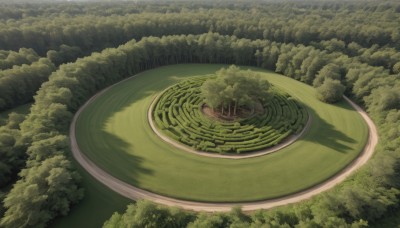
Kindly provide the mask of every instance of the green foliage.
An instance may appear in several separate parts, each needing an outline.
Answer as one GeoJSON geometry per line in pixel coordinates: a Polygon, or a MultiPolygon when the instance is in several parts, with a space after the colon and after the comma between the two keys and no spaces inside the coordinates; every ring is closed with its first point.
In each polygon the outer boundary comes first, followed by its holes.
{"type": "Polygon", "coordinates": [[[338,80],[334,80],[327,78],[329,79],[325,79],[324,83],[322,85],[317,88],[318,96],[319,99],[325,102],[332,103],[334,103],[342,99],[343,94],[345,90],[345,87],[338,80]]]}
{"type": "Polygon", "coordinates": [[[397,62],[393,67],[393,72],[396,74],[400,74],[400,62],[397,62]]]}
{"type": "MultiPolygon", "coordinates": [[[[235,3],[234,7],[227,3],[215,2],[206,2],[186,3],[171,1],[167,3],[148,4],[138,3],[133,5],[128,3],[109,4],[104,2],[97,4],[77,3],[73,5],[66,3],[58,3],[54,5],[47,3],[43,3],[35,5],[27,4],[3,4],[2,10],[0,14],[3,21],[0,32],[3,48],[16,50],[21,47],[33,47],[39,54],[44,54],[49,50],[64,44],[71,46],[79,45],[85,51],[97,48],[101,49],[112,46],[116,46],[133,38],[138,39],[147,36],[157,36],[177,34],[200,34],[211,30],[226,35],[234,35],[241,38],[256,39],[265,39],[277,42],[308,44],[321,41],[322,46],[330,51],[338,51],[343,50],[343,43],[355,42],[366,47],[376,44],[382,46],[389,45],[398,47],[399,39],[396,23],[399,19],[396,2],[345,2],[333,3],[329,1],[305,3],[301,2],[272,4],[268,2],[258,2],[252,6],[241,2],[235,3]]],[[[243,47],[244,53],[247,48],[243,47]]]]}
{"type": "MultiPolygon", "coordinates": [[[[3,204],[0,204],[0,217],[3,217],[5,211],[5,207],[4,209],[3,204]]],[[[2,191],[0,191],[0,202],[4,202],[3,201],[6,196],[6,193],[2,191]]]]}
{"type": "MultiPolygon", "coordinates": [[[[49,156],[58,155],[66,151],[64,142],[71,113],[97,91],[125,77],[160,65],[191,62],[202,63],[226,63],[257,65],[280,72],[311,85],[316,80],[320,83],[327,78],[340,79],[335,76],[323,76],[322,70],[332,63],[341,67],[342,82],[346,87],[346,93],[365,105],[376,121],[380,130],[381,148],[377,151],[383,156],[382,163],[374,162],[368,165],[373,171],[366,171],[361,181],[350,180],[345,184],[357,189],[364,183],[368,183],[368,187],[379,193],[379,198],[370,193],[346,190],[345,195],[357,194],[349,210],[318,223],[311,217],[299,222],[300,226],[344,227],[348,225],[361,226],[366,223],[352,216],[365,214],[362,208],[370,208],[372,203],[379,205],[378,217],[394,202],[391,191],[383,191],[393,187],[398,188],[394,180],[397,174],[399,158],[392,154],[398,154],[400,131],[398,97],[399,52],[400,39],[398,27],[399,7],[395,2],[324,2],[275,3],[259,3],[252,5],[245,3],[237,3],[232,7],[219,2],[195,3],[120,3],[116,4],[102,3],[91,4],[85,3],[51,5],[46,3],[38,4],[0,4],[0,46],[5,49],[0,51],[0,102],[0,111],[31,101],[41,85],[55,69],[47,60],[38,60],[40,55],[47,55],[56,65],[74,60],[79,56],[108,47],[117,46],[133,38],[138,39],[152,35],[163,38],[145,38],[139,42],[131,41],[117,49],[109,49],[61,67],[39,91],[32,113],[22,127],[23,140],[17,129],[22,116],[13,116],[7,125],[7,130],[2,129],[1,159],[4,177],[9,174],[9,168],[24,162],[26,157],[22,155],[27,146],[34,145],[29,151],[29,165],[36,168],[49,156]],[[173,34],[204,34],[183,36],[166,36],[173,34]]],[[[28,209],[20,213],[30,213],[28,209]]]]}
{"type": "Polygon", "coordinates": [[[64,156],[60,155],[46,159],[39,165],[21,171],[20,175],[22,179],[17,182],[4,200],[4,206],[7,210],[3,218],[1,219],[0,224],[3,227],[44,227],[49,220],[59,214],[66,215],[69,210],[69,204],[78,202],[83,197],[82,190],[75,184],[78,179],[77,172],[71,172],[71,166],[64,156]],[[21,208],[25,209],[21,214],[21,208]]]}
{"type": "Polygon", "coordinates": [[[28,149],[27,152],[28,156],[29,154],[28,167],[37,166],[46,159],[53,156],[58,155],[62,155],[63,151],[67,150],[69,146],[69,142],[67,137],[63,135],[57,135],[53,137],[40,140],[34,141],[28,149]]]}
{"type": "Polygon", "coordinates": [[[315,87],[319,87],[324,83],[326,79],[339,80],[339,81],[341,80],[340,69],[336,64],[327,64],[329,65],[325,65],[319,72],[313,82],[313,86],[315,87]]]}
{"type": "MultiPolygon", "coordinates": [[[[171,209],[156,205],[145,201],[139,201],[135,204],[130,204],[124,214],[114,213],[112,217],[104,223],[103,228],[120,227],[178,227],[201,228],[206,227],[215,228],[230,227],[234,228],[259,227],[274,227],[279,228],[283,227],[287,228],[294,227],[365,227],[369,226],[367,221],[361,219],[357,220],[350,224],[344,219],[333,216],[323,215],[323,220],[314,219],[311,217],[299,220],[294,211],[290,209],[283,210],[276,210],[270,211],[260,210],[253,212],[250,217],[242,212],[240,207],[233,207],[229,213],[201,213],[195,214],[185,211],[179,211],[180,218],[187,218],[184,220],[180,220],[176,214],[171,215],[171,209]],[[182,221],[184,223],[168,223],[169,220],[176,221],[182,221]],[[154,217],[152,219],[148,220],[148,216],[154,217]]],[[[319,216],[320,212],[316,212],[315,216],[319,216]]]]}
{"type": "Polygon", "coordinates": [[[20,123],[24,121],[26,115],[13,112],[9,114],[9,116],[5,126],[0,126],[0,187],[3,187],[15,178],[17,172],[23,167],[24,163],[25,154],[26,146],[23,141],[19,127],[20,123]]]}
{"type": "Polygon", "coordinates": [[[199,215],[194,222],[187,225],[188,228],[195,228],[210,227],[214,228],[225,227],[229,227],[227,216],[225,216],[222,214],[217,213],[209,214],[203,213],[199,215]]]}
{"type": "Polygon", "coordinates": [[[80,57],[83,55],[82,51],[79,46],[74,46],[72,47],[64,44],[60,45],[60,46],[58,51],[53,50],[49,50],[46,54],[47,58],[51,61],[57,66],[63,64],[61,63],[66,63],[71,62],[80,57]]]}
{"type": "Polygon", "coordinates": [[[225,227],[244,228],[250,226],[251,218],[243,213],[239,207],[235,207],[228,213],[216,213],[212,214],[204,213],[197,214],[173,207],[165,207],[157,205],[148,201],[140,200],[134,204],[130,204],[122,215],[118,213],[114,213],[110,219],[105,222],[103,226],[104,228],[119,227],[152,227],[156,228],[161,227],[190,227],[194,228],[201,227],[225,227]]]}
{"type": "MultiPolygon", "coordinates": [[[[53,136],[62,130],[66,130],[69,116],[66,112],[65,117],[59,118],[48,118],[47,114],[52,113],[63,113],[68,109],[64,106],[64,111],[60,112],[50,111],[48,106],[54,101],[61,102],[67,105],[69,109],[74,110],[86,99],[96,91],[112,83],[126,75],[132,74],[142,70],[157,66],[161,64],[173,63],[177,61],[185,62],[190,60],[189,51],[183,55],[176,53],[171,54],[172,58],[164,58],[162,54],[156,55],[153,52],[150,56],[151,62],[142,62],[138,60],[139,56],[136,56],[130,53],[141,53],[145,50],[156,47],[163,48],[176,42],[180,45],[184,45],[184,43],[195,43],[196,40],[201,40],[206,38],[211,40],[228,42],[239,43],[240,39],[238,41],[214,34],[205,34],[197,37],[193,36],[167,37],[160,39],[145,39],[139,43],[131,42],[121,47],[117,50],[108,50],[80,60],[73,64],[68,64],[61,67],[59,71],[53,75],[49,83],[43,84],[43,89],[38,93],[37,100],[37,106],[33,108],[34,115],[30,116],[23,128],[26,134],[33,139],[42,139],[53,136]],[[64,121],[63,127],[52,121],[60,121],[64,121]],[[64,91],[56,92],[62,87],[69,89],[64,91]],[[124,62],[130,67],[125,68],[124,62]],[[111,58],[114,61],[106,61],[111,58]],[[64,95],[70,93],[70,95],[64,95]]],[[[301,68],[297,72],[294,68],[286,73],[291,74],[295,77],[305,72],[305,76],[303,80],[309,83],[314,80],[312,72],[317,72],[324,66],[324,62],[335,60],[334,56],[327,55],[314,50],[310,49],[313,54],[314,58],[300,64],[301,68]],[[311,67],[314,63],[316,67],[311,67]]],[[[364,78],[364,74],[360,73],[355,77],[350,80],[355,84],[352,89],[358,97],[362,97],[366,94],[368,94],[369,88],[374,88],[383,82],[375,80],[374,82],[367,77],[367,84],[358,80],[364,78]]],[[[193,57],[201,62],[212,61],[208,56],[197,54],[193,57]]],[[[290,50],[290,46],[274,44],[281,54],[290,50]]],[[[292,59],[297,53],[293,51],[294,52],[287,61],[293,66],[298,66],[296,62],[291,63],[292,59]]],[[[383,70],[378,74],[374,74],[377,78],[384,77],[385,73],[383,70]]],[[[362,65],[358,63],[352,63],[346,71],[351,67],[355,68],[362,65]]],[[[195,47],[201,50],[206,44],[198,43],[201,45],[195,47]]],[[[254,43],[248,43],[253,48],[258,46],[254,43]]],[[[303,49],[300,45],[295,50],[299,51],[303,49]]],[[[215,51],[215,55],[222,53],[215,51]]],[[[263,45],[268,45],[266,41],[263,45]]],[[[275,61],[266,59],[266,61],[275,61]]],[[[216,50],[211,48],[210,51],[216,50]]]]}
{"type": "Polygon", "coordinates": [[[14,129],[9,129],[5,127],[0,127],[0,182],[0,186],[3,186],[7,184],[23,164],[24,151],[24,147],[20,141],[21,136],[19,131],[14,129]]]}
{"type": "Polygon", "coordinates": [[[237,109],[241,107],[254,108],[255,103],[258,101],[266,102],[272,99],[273,94],[269,93],[270,85],[267,80],[261,78],[256,73],[249,71],[242,71],[236,66],[233,65],[226,69],[222,69],[216,72],[216,78],[208,79],[201,85],[201,96],[204,97],[206,104],[216,110],[222,109],[222,115],[224,110],[228,105],[228,116],[232,116],[231,109],[233,109],[233,115],[236,115],[237,109]]]}
{"type": "Polygon", "coordinates": [[[368,97],[365,97],[365,101],[368,105],[369,109],[376,111],[384,111],[394,109],[400,109],[400,90],[398,90],[398,86],[394,86],[394,85],[390,87],[380,87],[376,89],[374,89],[368,97]]]}
{"type": "Polygon", "coordinates": [[[133,204],[129,204],[124,214],[114,213],[112,217],[107,221],[103,225],[104,228],[123,227],[147,227],[151,228],[168,227],[183,227],[195,219],[194,214],[177,208],[171,207],[162,207],[148,201],[140,200],[133,204]]]}
{"type": "Polygon", "coordinates": [[[48,79],[49,75],[55,70],[55,66],[46,58],[42,58],[35,62],[30,65],[15,66],[11,69],[0,71],[0,111],[15,107],[19,105],[25,104],[33,100],[33,96],[34,96],[37,90],[44,81],[48,79]]]}
{"type": "MultiPolygon", "coordinates": [[[[250,117],[229,122],[217,120],[205,115],[202,108],[194,108],[197,107],[203,107],[204,102],[201,96],[205,93],[210,96],[208,100],[214,103],[216,95],[211,95],[212,90],[204,91],[205,88],[214,88],[216,84],[224,84],[222,83],[214,83],[212,79],[208,79],[204,77],[196,77],[183,81],[167,89],[157,100],[152,111],[155,124],[164,133],[175,140],[187,145],[198,150],[217,153],[242,153],[260,150],[274,146],[287,137],[293,132],[298,134],[306,124],[308,114],[302,106],[288,95],[276,88],[270,89],[274,91],[249,93],[248,98],[264,94],[269,97],[264,99],[260,98],[262,112],[250,116],[250,117]]],[[[231,67],[227,70],[219,71],[219,73],[224,74],[230,71],[238,72],[238,68],[231,67]]],[[[251,82],[241,81],[241,84],[249,83],[247,89],[254,88],[251,82]]],[[[262,86],[261,79],[257,79],[253,83],[262,86]]],[[[236,79],[220,77],[229,82],[229,80],[237,81],[236,79]]],[[[226,91],[226,89],[221,88],[215,90],[215,92],[226,91]]],[[[261,88],[270,87],[269,83],[261,88]]],[[[243,71],[248,75],[249,71],[243,71]]],[[[242,87],[238,85],[233,87],[242,87]]]]}
{"type": "Polygon", "coordinates": [[[318,44],[315,45],[318,46],[322,49],[324,49],[328,51],[329,52],[342,52],[346,51],[346,44],[344,41],[334,38],[334,39],[323,41],[322,41],[318,44]]]}
{"type": "Polygon", "coordinates": [[[38,55],[32,48],[26,49],[28,48],[21,48],[17,51],[19,52],[10,51],[0,50],[0,70],[3,70],[12,68],[15,66],[20,66],[24,64],[30,65],[32,63],[39,60],[40,57],[38,55]]]}

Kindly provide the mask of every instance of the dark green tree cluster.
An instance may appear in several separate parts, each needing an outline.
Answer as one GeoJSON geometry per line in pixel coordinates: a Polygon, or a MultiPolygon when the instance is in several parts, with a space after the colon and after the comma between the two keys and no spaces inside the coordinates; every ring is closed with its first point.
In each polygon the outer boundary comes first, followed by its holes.
{"type": "Polygon", "coordinates": [[[339,66],[335,64],[327,64],[322,68],[316,76],[313,82],[313,86],[317,88],[318,96],[319,99],[326,102],[331,103],[337,102],[337,101],[341,100],[345,90],[345,86],[341,84],[341,70],[339,66]]]}
{"type": "Polygon", "coordinates": [[[73,62],[79,57],[81,57],[84,55],[80,47],[76,46],[70,46],[63,44],[57,49],[59,50],[49,50],[46,54],[47,58],[54,64],[58,66],[64,63],[73,62]]]}
{"type": "MultiPolygon", "coordinates": [[[[387,45],[399,47],[400,43],[400,33],[397,23],[399,16],[397,11],[398,3],[372,1],[367,4],[362,1],[347,3],[339,3],[334,1],[314,2],[305,3],[296,1],[278,4],[256,2],[251,4],[239,2],[232,4],[226,2],[212,1],[201,3],[186,3],[169,1],[164,3],[158,2],[152,4],[121,2],[115,4],[105,3],[97,5],[87,3],[30,4],[1,4],[0,39],[0,48],[16,50],[22,47],[31,47],[41,55],[63,44],[80,47],[85,51],[101,50],[102,48],[119,45],[132,39],[151,35],[156,36],[179,34],[200,34],[211,30],[226,35],[234,35],[241,38],[258,39],[266,39],[278,42],[302,44],[336,39],[347,44],[354,42],[362,46],[369,47],[375,44],[382,46],[387,45]]],[[[341,48],[341,43],[332,44],[328,49],[341,48]]]]}
{"type": "Polygon", "coordinates": [[[255,73],[249,70],[245,71],[241,70],[236,66],[233,65],[225,69],[224,68],[216,72],[216,78],[206,80],[201,87],[201,93],[205,100],[206,104],[214,110],[219,112],[223,115],[227,115],[228,117],[235,116],[238,108],[254,109],[255,103],[260,100],[263,103],[268,100],[272,99],[273,94],[269,91],[270,85],[268,81],[260,77],[255,73]]]}
{"type": "Polygon", "coordinates": [[[47,80],[49,76],[56,68],[52,62],[45,58],[42,58],[35,62],[30,65],[14,66],[13,68],[1,71],[0,72],[0,110],[4,110],[12,108],[32,101],[35,94],[37,90],[43,82],[47,80]]]}
{"type": "Polygon", "coordinates": [[[40,164],[22,170],[19,174],[21,178],[14,186],[10,192],[4,200],[4,205],[7,209],[0,223],[3,227],[42,227],[50,220],[59,215],[65,215],[69,212],[69,204],[78,202],[82,197],[82,190],[74,183],[79,179],[78,175],[75,171],[71,171],[71,163],[62,155],[56,155],[41,161],[40,164]],[[21,209],[25,211],[22,214],[21,209]]]}
{"type": "MultiPolygon", "coordinates": [[[[124,214],[114,213],[111,218],[104,223],[103,228],[120,227],[177,227],[200,228],[206,227],[213,228],[237,227],[241,228],[254,227],[347,227],[364,227],[368,226],[368,222],[361,219],[349,224],[343,219],[334,216],[337,212],[329,211],[335,213],[333,214],[324,214],[323,211],[318,211],[318,209],[327,209],[325,208],[316,208],[311,209],[305,206],[297,206],[290,208],[285,208],[285,211],[277,210],[267,211],[259,210],[250,214],[250,215],[243,213],[240,207],[233,207],[230,212],[220,213],[199,213],[195,214],[187,211],[159,206],[147,201],[139,201],[135,204],[129,204],[124,214]]],[[[322,207],[327,205],[320,204],[322,207]]]]}
{"type": "Polygon", "coordinates": [[[318,98],[321,100],[328,103],[334,103],[340,100],[342,97],[345,90],[345,86],[342,85],[339,80],[335,80],[328,78],[329,79],[325,79],[323,83],[318,88],[317,86],[318,98]]]}
{"type": "Polygon", "coordinates": [[[12,68],[15,66],[19,66],[24,64],[28,64],[29,65],[34,62],[38,60],[40,58],[36,52],[33,49],[29,48],[30,49],[25,48],[21,48],[17,51],[19,52],[11,51],[0,50],[0,70],[2,70],[12,68]]]}
{"type": "Polygon", "coordinates": [[[170,208],[158,206],[148,201],[139,201],[135,204],[128,205],[128,206],[124,214],[114,213],[110,219],[106,222],[103,227],[107,228],[122,227],[147,227],[151,228],[172,227],[185,227],[189,223],[193,221],[196,214],[185,211],[181,209],[172,207],[170,208]]]}
{"type": "Polygon", "coordinates": [[[25,115],[14,113],[10,113],[7,121],[5,125],[0,126],[0,188],[6,186],[16,175],[24,165],[26,147],[22,139],[20,130],[19,125],[25,120],[25,115]]]}

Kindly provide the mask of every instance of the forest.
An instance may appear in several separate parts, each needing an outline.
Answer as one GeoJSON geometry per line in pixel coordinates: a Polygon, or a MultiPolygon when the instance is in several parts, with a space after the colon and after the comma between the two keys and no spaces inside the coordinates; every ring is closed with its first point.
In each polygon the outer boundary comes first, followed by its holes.
{"type": "Polygon", "coordinates": [[[256,1],[249,4],[243,1],[201,1],[75,2],[22,2],[16,3],[0,2],[0,111],[7,111],[31,102],[30,112],[23,114],[12,113],[4,120],[0,120],[0,227],[49,227],[55,219],[68,215],[86,197],[80,172],[76,169],[69,147],[68,130],[74,113],[95,93],[125,78],[143,71],[165,65],[185,63],[218,63],[255,66],[271,70],[313,86],[317,89],[322,100],[334,102],[344,94],[364,108],[373,119],[379,130],[379,144],[371,161],[343,183],[311,200],[274,209],[245,214],[237,207],[229,213],[201,214],[156,205],[146,201],[139,201],[128,206],[125,212],[117,212],[99,222],[106,227],[259,227],[263,225],[273,227],[362,227],[388,223],[388,227],[398,224],[400,197],[400,3],[392,1],[256,1]]]}

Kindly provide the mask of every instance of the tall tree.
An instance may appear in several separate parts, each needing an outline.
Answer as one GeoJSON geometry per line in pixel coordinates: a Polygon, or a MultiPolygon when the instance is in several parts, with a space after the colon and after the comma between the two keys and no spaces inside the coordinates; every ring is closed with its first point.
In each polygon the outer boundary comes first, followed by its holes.
{"type": "Polygon", "coordinates": [[[83,195],[83,191],[76,184],[78,177],[77,172],[71,172],[71,165],[62,154],[44,160],[39,166],[35,166],[28,169],[24,169],[20,174],[22,179],[17,182],[11,191],[4,200],[4,205],[6,209],[4,216],[0,221],[0,226],[8,228],[17,227],[44,227],[49,220],[59,214],[66,215],[69,210],[69,205],[75,203],[81,199],[83,195]]]}
{"type": "Polygon", "coordinates": [[[345,88],[340,82],[339,80],[335,80],[328,78],[327,78],[321,86],[317,88],[318,96],[319,99],[325,102],[332,103],[334,103],[338,101],[342,98],[345,88]]]}
{"type": "Polygon", "coordinates": [[[264,102],[267,100],[271,99],[270,86],[269,82],[250,70],[244,71],[233,65],[226,69],[224,68],[216,72],[216,78],[206,80],[200,89],[207,105],[214,109],[219,108],[221,109],[221,114],[224,115],[224,109],[228,109],[228,114],[229,118],[232,114],[236,115],[238,107],[254,108],[254,104],[259,100],[264,102]]]}

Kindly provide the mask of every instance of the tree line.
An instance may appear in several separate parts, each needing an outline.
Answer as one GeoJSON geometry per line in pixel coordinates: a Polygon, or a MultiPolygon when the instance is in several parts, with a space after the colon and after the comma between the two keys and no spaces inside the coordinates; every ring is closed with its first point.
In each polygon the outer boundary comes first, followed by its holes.
{"type": "MultiPolygon", "coordinates": [[[[261,66],[270,69],[274,69],[286,75],[297,79],[301,77],[301,81],[311,84],[314,80],[314,77],[325,63],[327,59],[336,58],[337,64],[327,66],[317,77],[319,81],[325,77],[330,77],[335,80],[340,78],[337,72],[342,73],[344,68],[364,68],[363,72],[367,74],[366,78],[372,78],[376,81],[381,73],[387,75],[386,71],[397,75],[400,71],[400,61],[396,62],[400,56],[398,53],[394,53],[394,48],[388,48],[379,50],[372,55],[373,56],[377,53],[385,53],[383,56],[391,56],[391,58],[384,58],[383,64],[372,64],[370,60],[365,60],[366,52],[371,53],[370,49],[377,49],[373,47],[369,49],[361,48],[360,55],[346,55],[345,53],[337,51],[332,52],[325,49],[316,48],[312,45],[308,46],[273,42],[266,40],[255,40],[232,38],[237,41],[233,42],[225,40],[222,38],[213,38],[212,32],[207,36],[201,36],[200,45],[207,44],[207,48],[202,50],[191,44],[192,51],[203,53],[198,53],[198,59],[189,54],[180,57],[185,58],[185,62],[194,61],[203,63],[210,62],[230,63],[234,61],[241,64],[261,66]],[[256,65],[254,62],[253,51],[256,49],[256,65]],[[350,64],[353,66],[341,67],[337,67],[344,64],[350,64]],[[294,58],[292,62],[288,62],[288,58],[294,58]],[[251,49],[247,49],[248,46],[256,46],[251,49]],[[233,48],[229,47],[230,43],[235,46],[233,48]],[[234,51],[233,56],[227,53],[234,51]],[[337,58],[342,55],[343,59],[337,58]],[[335,70],[336,73],[329,74],[335,70]],[[387,54],[384,50],[389,50],[387,54]],[[297,56],[292,56],[295,52],[297,56]],[[385,67],[379,65],[385,65],[385,67]]],[[[75,59],[84,55],[82,48],[75,46],[61,45],[58,49],[47,51],[46,58],[39,59],[32,49],[20,49],[17,59],[22,59],[20,62],[14,61],[16,67],[10,69],[6,69],[0,72],[0,110],[5,110],[25,103],[31,101],[33,96],[43,82],[47,80],[55,66],[65,63],[75,61],[75,59]],[[28,59],[32,56],[36,56],[34,60],[38,60],[28,65],[23,63],[24,59],[28,59]]],[[[166,64],[163,62],[154,62],[159,54],[157,50],[151,50],[153,56],[153,65],[166,64]]],[[[170,59],[172,56],[168,56],[170,64],[180,59],[170,59]]],[[[7,56],[15,56],[16,52],[12,52],[7,56]]],[[[322,86],[317,81],[314,85],[322,86]]],[[[358,70],[353,70],[353,75],[358,70]]],[[[354,90],[353,94],[358,94],[354,90]]],[[[172,47],[169,51],[173,52],[172,47]]],[[[394,76],[391,80],[395,80],[394,76]]],[[[340,87],[338,91],[342,90],[340,87]]]]}
{"type": "Polygon", "coordinates": [[[15,66],[11,69],[0,71],[0,110],[5,110],[10,109],[19,105],[25,104],[31,101],[36,92],[43,82],[47,80],[49,76],[56,68],[50,60],[46,58],[42,58],[29,65],[24,64],[20,66],[15,66]]]}
{"type": "Polygon", "coordinates": [[[31,47],[41,55],[64,44],[71,46],[78,46],[83,50],[88,52],[101,50],[107,47],[115,47],[132,39],[139,39],[145,36],[156,36],[180,34],[200,34],[210,31],[217,32],[224,35],[234,35],[240,38],[257,39],[264,39],[284,43],[307,44],[335,39],[342,41],[346,44],[355,43],[364,47],[375,45],[400,48],[400,28],[396,25],[400,18],[398,12],[400,7],[398,3],[360,2],[347,3],[312,3],[294,2],[277,4],[263,3],[255,3],[251,4],[210,2],[201,4],[159,3],[150,6],[146,4],[119,3],[112,6],[106,3],[98,5],[83,3],[54,4],[50,5],[24,4],[15,5],[11,4],[2,4],[3,17],[0,21],[0,49],[16,50],[22,47],[31,47]]]}
{"type": "Polygon", "coordinates": [[[3,70],[11,68],[15,66],[19,66],[24,64],[28,64],[28,65],[36,61],[40,58],[36,52],[33,49],[29,48],[21,48],[17,51],[12,51],[0,50],[0,70],[3,70]]]}
{"type": "Polygon", "coordinates": [[[0,68],[3,68],[0,72],[0,111],[10,109],[27,103],[33,101],[33,97],[43,82],[47,81],[51,73],[56,70],[56,67],[67,62],[72,62],[76,60],[76,58],[83,56],[83,54],[80,48],[75,46],[61,45],[58,49],[49,51],[46,53],[46,57],[41,57],[32,49],[21,48],[18,52],[10,51],[0,51],[0,68]]]}

